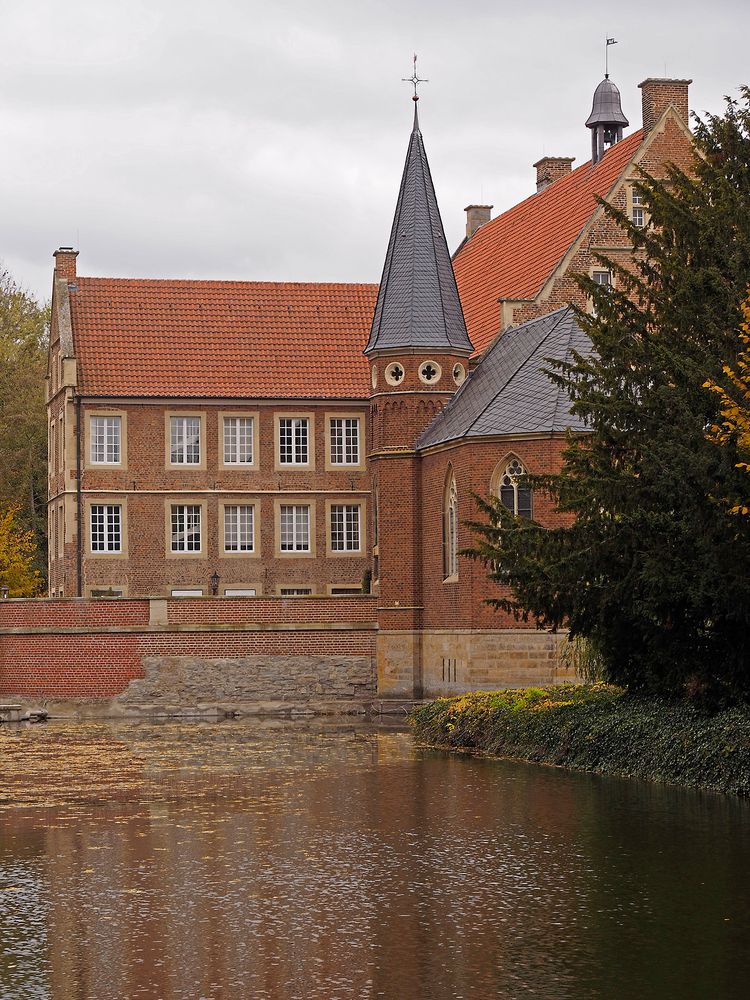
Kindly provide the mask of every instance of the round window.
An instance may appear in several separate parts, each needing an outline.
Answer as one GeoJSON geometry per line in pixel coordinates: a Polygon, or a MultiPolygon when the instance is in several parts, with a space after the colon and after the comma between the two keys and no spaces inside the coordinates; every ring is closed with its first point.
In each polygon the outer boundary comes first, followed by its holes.
{"type": "Polygon", "coordinates": [[[371,381],[372,387],[374,390],[377,386],[378,381],[378,377],[377,366],[373,364],[371,371],[371,381]]]}
{"type": "Polygon", "coordinates": [[[392,362],[385,368],[385,377],[388,384],[395,386],[399,384],[403,381],[405,375],[405,371],[402,365],[398,362],[392,362]]]}
{"type": "Polygon", "coordinates": [[[429,385],[437,383],[440,379],[442,373],[440,365],[434,361],[425,361],[420,365],[419,372],[419,376],[422,382],[429,385]]]}
{"type": "Polygon", "coordinates": [[[460,363],[456,363],[453,368],[452,375],[456,385],[461,385],[466,377],[466,371],[464,365],[460,363]]]}

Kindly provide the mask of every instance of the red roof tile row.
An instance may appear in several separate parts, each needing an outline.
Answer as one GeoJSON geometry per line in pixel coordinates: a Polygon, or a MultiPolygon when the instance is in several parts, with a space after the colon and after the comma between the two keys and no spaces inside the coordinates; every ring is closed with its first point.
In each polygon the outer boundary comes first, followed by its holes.
{"type": "Polygon", "coordinates": [[[378,285],[124,279],[79,277],[69,286],[80,392],[94,396],[164,396],[224,398],[367,398],[369,384],[368,365],[362,353],[369,333],[378,285]]]}

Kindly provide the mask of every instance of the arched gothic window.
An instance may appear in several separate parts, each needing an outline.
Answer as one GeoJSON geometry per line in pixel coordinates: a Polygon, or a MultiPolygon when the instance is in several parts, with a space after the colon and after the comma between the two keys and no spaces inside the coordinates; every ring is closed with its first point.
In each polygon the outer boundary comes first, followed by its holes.
{"type": "Polygon", "coordinates": [[[457,577],[458,573],[458,503],[455,477],[451,470],[446,485],[444,499],[444,575],[445,579],[457,577]]]}
{"type": "Polygon", "coordinates": [[[526,470],[516,457],[510,457],[499,480],[499,497],[504,506],[518,516],[532,518],[532,490],[523,484],[519,484],[519,479],[526,475],[526,470]]]}

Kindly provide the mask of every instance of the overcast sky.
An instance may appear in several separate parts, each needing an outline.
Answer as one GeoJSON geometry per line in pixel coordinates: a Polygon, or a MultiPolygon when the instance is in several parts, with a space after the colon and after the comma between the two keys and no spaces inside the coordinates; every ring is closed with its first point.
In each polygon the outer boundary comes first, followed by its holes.
{"type": "Polygon", "coordinates": [[[49,295],[53,249],[64,244],[80,248],[79,273],[89,275],[283,280],[378,281],[411,124],[410,76],[412,51],[418,51],[420,74],[430,80],[421,88],[420,119],[450,247],[463,237],[467,203],[490,202],[496,215],[535,190],[532,163],[543,154],[588,158],[589,132],[584,126],[594,88],[603,76],[604,38],[614,36],[609,65],[633,129],[641,124],[639,81],[648,76],[692,77],[691,109],[721,112],[722,98],[750,80],[748,0],[591,2],[472,0],[79,0],[0,0],[0,259],[20,283],[44,299],[49,295]]]}

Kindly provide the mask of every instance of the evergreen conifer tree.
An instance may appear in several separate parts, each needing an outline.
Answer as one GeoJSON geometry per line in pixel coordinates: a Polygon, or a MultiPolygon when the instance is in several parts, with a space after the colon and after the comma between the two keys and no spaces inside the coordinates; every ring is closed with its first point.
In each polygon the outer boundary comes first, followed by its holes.
{"type": "Polygon", "coordinates": [[[591,432],[568,441],[560,474],[528,478],[534,488],[549,491],[561,511],[575,515],[571,526],[551,530],[512,516],[496,499],[480,503],[490,522],[474,525],[479,541],[472,554],[486,562],[494,579],[508,588],[495,604],[547,627],[569,627],[573,636],[584,636],[601,655],[607,678],[635,690],[674,695],[689,692],[723,700],[750,697],[750,519],[730,515],[723,498],[737,495],[744,470],[739,468],[735,437],[718,449],[706,432],[719,421],[720,397],[705,383],[728,384],[724,366],[735,367],[740,343],[737,336],[750,277],[750,90],[744,87],[740,101],[727,99],[725,114],[696,122],[697,155],[692,177],[674,168],[662,180],[643,174],[639,183],[651,224],[640,230],[611,205],[603,208],[628,233],[636,252],[629,269],[601,256],[616,278],[609,290],[583,276],[578,280],[595,304],[594,314],[578,317],[593,342],[593,354],[550,364],[550,377],[569,392],[573,411],[585,419],[591,432]]]}

